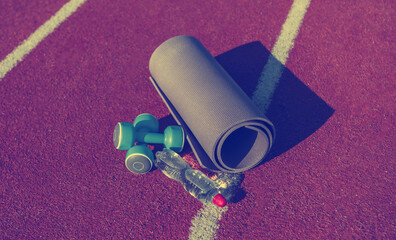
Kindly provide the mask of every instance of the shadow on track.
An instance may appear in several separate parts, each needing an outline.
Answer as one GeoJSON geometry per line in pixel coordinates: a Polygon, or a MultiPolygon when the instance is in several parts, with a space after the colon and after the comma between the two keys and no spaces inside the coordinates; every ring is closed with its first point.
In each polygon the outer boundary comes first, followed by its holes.
{"type": "MultiPolygon", "coordinates": [[[[308,137],[323,125],[333,114],[334,110],[295,76],[290,70],[283,66],[283,72],[273,96],[271,103],[266,114],[268,118],[272,121],[276,129],[276,138],[273,146],[266,161],[280,155],[293,147],[308,137]]],[[[263,68],[271,54],[260,42],[256,42],[248,43],[217,56],[216,59],[238,84],[250,98],[255,90],[263,68]]]]}

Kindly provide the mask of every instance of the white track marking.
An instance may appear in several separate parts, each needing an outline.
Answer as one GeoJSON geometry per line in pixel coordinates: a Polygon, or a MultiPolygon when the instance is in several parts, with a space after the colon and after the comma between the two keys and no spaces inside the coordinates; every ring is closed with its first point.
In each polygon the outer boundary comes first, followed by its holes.
{"type": "Polygon", "coordinates": [[[206,204],[197,214],[192,221],[192,225],[190,231],[189,240],[206,240],[215,239],[215,234],[219,227],[218,222],[221,218],[222,214],[227,211],[228,207],[221,208],[213,204],[206,204]]]}
{"type": "MultiPolygon", "coordinates": [[[[285,22],[282,27],[281,32],[272,50],[272,54],[265,65],[252,98],[256,105],[265,112],[266,112],[283,71],[283,68],[288,58],[290,50],[293,48],[295,39],[297,35],[305,14],[310,3],[310,0],[294,0],[285,22]]],[[[226,207],[222,209],[212,204],[206,204],[203,208],[198,211],[197,215],[193,219],[189,237],[190,240],[207,239],[216,239],[215,233],[219,227],[218,222],[221,218],[222,214],[226,212],[228,208],[226,207]]]]}
{"type": "Polygon", "coordinates": [[[42,25],[32,34],[17,47],[8,55],[0,63],[0,82],[7,73],[11,70],[28,54],[46,37],[51,33],[63,22],[79,8],[86,0],[72,0],[67,3],[54,15],[42,25]]]}
{"type": "Polygon", "coordinates": [[[298,34],[301,25],[305,14],[310,3],[310,0],[295,0],[293,3],[286,20],[282,27],[281,32],[271,52],[272,53],[267,62],[258,81],[258,84],[252,98],[258,107],[265,112],[268,108],[275,90],[282,75],[284,66],[288,58],[290,50],[293,48],[295,39],[298,34]]]}

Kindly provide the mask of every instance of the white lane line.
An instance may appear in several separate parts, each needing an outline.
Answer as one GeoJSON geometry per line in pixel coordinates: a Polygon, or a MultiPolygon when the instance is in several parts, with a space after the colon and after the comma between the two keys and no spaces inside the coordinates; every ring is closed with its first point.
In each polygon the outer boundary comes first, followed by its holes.
{"type": "MultiPolygon", "coordinates": [[[[281,76],[290,51],[294,45],[294,40],[297,35],[305,14],[310,3],[310,0],[294,0],[285,22],[282,27],[281,32],[272,50],[272,56],[270,56],[263,70],[252,98],[256,105],[266,113],[274,92],[281,76]]],[[[219,227],[219,222],[223,214],[227,211],[227,207],[222,209],[212,204],[207,204],[202,207],[192,221],[192,225],[190,228],[189,240],[208,239],[215,239],[217,230],[219,227]]]]}
{"type": "Polygon", "coordinates": [[[310,4],[310,0],[295,0],[293,3],[286,20],[282,27],[281,32],[271,52],[273,54],[268,59],[259,79],[258,84],[252,98],[258,107],[265,112],[268,108],[275,90],[282,75],[284,66],[288,58],[290,50],[293,48],[295,39],[298,34],[301,25],[305,14],[310,4]]]}
{"type": "Polygon", "coordinates": [[[222,214],[227,211],[228,207],[221,208],[213,204],[206,204],[197,214],[192,221],[192,225],[190,231],[189,240],[192,240],[215,239],[215,234],[219,227],[218,222],[221,218],[222,214]]]}
{"type": "Polygon", "coordinates": [[[42,25],[32,34],[17,47],[8,55],[0,63],[0,82],[7,73],[11,70],[28,54],[46,37],[51,33],[63,22],[79,8],[86,0],[72,0],[67,3],[54,15],[42,25]]]}

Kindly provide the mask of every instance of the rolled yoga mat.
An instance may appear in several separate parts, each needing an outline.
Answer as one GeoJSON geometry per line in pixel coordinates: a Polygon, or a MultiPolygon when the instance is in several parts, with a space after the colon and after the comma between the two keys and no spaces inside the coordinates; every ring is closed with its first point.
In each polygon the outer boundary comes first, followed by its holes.
{"type": "Polygon", "coordinates": [[[206,49],[197,39],[189,36],[177,36],[162,43],[152,54],[149,65],[149,69],[152,76],[150,79],[166,104],[175,119],[184,129],[188,140],[197,159],[202,167],[216,172],[220,171],[234,173],[248,170],[259,164],[264,158],[270,149],[274,140],[275,130],[273,125],[206,49]]]}

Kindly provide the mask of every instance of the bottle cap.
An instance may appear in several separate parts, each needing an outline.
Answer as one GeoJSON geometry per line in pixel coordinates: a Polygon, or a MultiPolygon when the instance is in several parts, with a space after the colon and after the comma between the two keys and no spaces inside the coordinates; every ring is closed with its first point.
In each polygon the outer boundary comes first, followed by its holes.
{"type": "Polygon", "coordinates": [[[218,194],[214,196],[213,200],[212,200],[214,204],[220,207],[224,207],[227,203],[227,200],[220,194],[218,194]]]}

